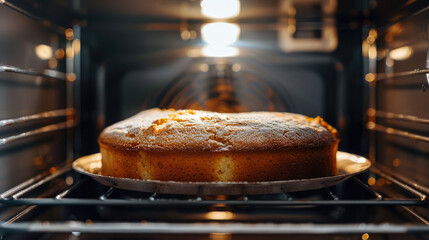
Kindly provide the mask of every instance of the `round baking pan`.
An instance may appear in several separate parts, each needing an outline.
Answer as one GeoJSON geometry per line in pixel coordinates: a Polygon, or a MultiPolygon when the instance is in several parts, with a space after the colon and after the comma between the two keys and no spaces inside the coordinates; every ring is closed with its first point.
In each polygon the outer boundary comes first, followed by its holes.
{"type": "Polygon", "coordinates": [[[371,165],[370,161],[363,157],[357,155],[339,151],[337,154],[337,161],[338,175],[318,178],[290,180],[257,182],[186,182],[147,180],[124,178],[105,176],[101,174],[101,154],[98,153],[82,157],[73,162],[73,169],[80,173],[91,177],[100,183],[107,186],[122,189],[146,192],[152,192],[174,194],[205,195],[237,195],[244,194],[248,195],[255,194],[270,194],[286,192],[293,192],[318,189],[335,185],[353,176],[368,170],[371,165]]]}

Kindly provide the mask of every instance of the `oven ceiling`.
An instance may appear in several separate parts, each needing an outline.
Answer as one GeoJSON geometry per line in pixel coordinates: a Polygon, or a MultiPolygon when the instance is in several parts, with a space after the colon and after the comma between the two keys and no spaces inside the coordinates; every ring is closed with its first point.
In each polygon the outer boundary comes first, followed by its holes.
{"type": "MultiPolygon", "coordinates": [[[[113,0],[108,0],[102,1],[92,0],[84,3],[84,7],[87,8],[90,15],[105,16],[121,16],[126,15],[127,17],[138,18],[158,18],[181,19],[193,19],[197,20],[202,19],[208,19],[201,14],[200,1],[194,0],[148,0],[144,1],[136,0],[125,0],[121,1],[113,0]]],[[[239,19],[262,18],[276,16],[278,11],[278,0],[266,0],[262,1],[256,0],[246,0],[241,2],[241,9],[239,19]]]]}

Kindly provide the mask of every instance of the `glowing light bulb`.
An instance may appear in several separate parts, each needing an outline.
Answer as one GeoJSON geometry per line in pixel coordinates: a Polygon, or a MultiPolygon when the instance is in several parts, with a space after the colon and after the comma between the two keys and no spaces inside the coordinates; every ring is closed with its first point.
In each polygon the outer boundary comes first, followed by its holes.
{"type": "Polygon", "coordinates": [[[236,24],[227,23],[221,22],[214,23],[204,24],[201,29],[202,39],[210,45],[217,46],[226,46],[231,44],[238,40],[240,32],[240,27],[236,24]]]}
{"type": "Polygon", "coordinates": [[[235,17],[240,13],[240,5],[241,5],[239,0],[202,0],[201,3],[201,7],[202,13],[203,15],[211,18],[220,19],[235,17]]]}
{"type": "Polygon", "coordinates": [[[235,216],[235,214],[231,212],[227,211],[211,211],[206,214],[206,218],[212,220],[226,220],[233,219],[235,216]]]}

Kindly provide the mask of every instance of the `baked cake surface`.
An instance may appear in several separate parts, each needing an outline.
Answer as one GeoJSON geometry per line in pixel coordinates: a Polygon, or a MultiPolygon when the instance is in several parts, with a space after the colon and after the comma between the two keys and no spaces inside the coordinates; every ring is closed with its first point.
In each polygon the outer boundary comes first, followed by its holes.
{"type": "Polygon", "coordinates": [[[265,181],[297,179],[336,175],[336,153],[339,141],[339,136],[337,131],[319,117],[312,118],[297,114],[273,112],[221,113],[193,110],[169,110],[151,109],[142,112],[130,118],[115,124],[107,128],[100,134],[99,141],[102,158],[102,173],[109,176],[161,180],[190,181],[265,181]]]}

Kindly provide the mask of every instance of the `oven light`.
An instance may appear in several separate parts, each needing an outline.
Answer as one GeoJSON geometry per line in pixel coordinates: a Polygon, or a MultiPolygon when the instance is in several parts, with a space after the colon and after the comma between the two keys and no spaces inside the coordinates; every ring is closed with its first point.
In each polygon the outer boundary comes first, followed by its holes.
{"type": "Polygon", "coordinates": [[[232,237],[231,233],[210,233],[209,238],[211,240],[231,240],[232,238],[232,237]]]}
{"type": "Polygon", "coordinates": [[[79,39],[74,39],[72,42],[72,47],[74,54],[79,54],[81,49],[81,44],[79,39]]]}
{"type": "Polygon", "coordinates": [[[200,65],[200,71],[203,72],[208,72],[209,71],[209,67],[208,64],[204,64],[206,63],[200,65]]]}
{"type": "Polygon", "coordinates": [[[73,40],[74,34],[72,29],[70,28],[69,28],[65,30],[65,35],[67,40],[73,40]]]}
{"type": "Polygon", "coordinates": [[[73,185],[74,181],[73,177],[70,176],[65,179],[65,183],[69,186],[73,185]]]}
{"type": "Polygon", "coordinates": [[[65,53],[64,49],[60,48],[55,51],[55,55],[57,59],[61,59],[64,58],[65,54],[65,53]]]}
{"type": "Polygon", "coordinates": [[[395,158],[392,163],[393,166],[395,167],[399,167],[400,165],[400,159],[399,158],[395,158]]]}
{"type": "Polygon", "coordinates": [[[51,58],[53,53],[52,48],[50,46],[42,44],[35,46],[35,52],[38,58],[42,60],[47,60],[51,58]]]}
{"type": "Polygon", "coordinates": [[[50,60],[49,58],[48,64],[51,69],[52,67],[52,69],[57,67],[58,63],[56,59],[55,58],[51,58],[50,60]]]}
{"type": "Polygon", "coordinates": [[[413,51],[413,49],[412,48],[408,46],[403,46],[405,47],[402,47],[392,50],[389,55],[393,60],[399,61],[407,59],[412,55],[413,51]]]}
{"type": "Polygon", "coordinates": [[[232,70],[235,72],[239,72],[241,69],[241,65],[237,63],[232,65],[232,70]]]}
{"type": "Polygon", "coordinates": [[[202,55],[208,57],[233,57],[238,55],[239,54],[239,50],[237,48],[225,46],[207,46],[202,48],[202,55]]]}
{"type": "Polygon", "coordinates": [[[72,47],[67,47],[66,50],[66,58],[70,58],[69,59],[74,57],[74,52],[72,47]]]}
{"type": "Polygon", "coordinates": [[[202,39],[210,45],[222,46],[226,46],[231,44],[237,41],[239,37],[240,33],[240,27],[236,24],[221,22],[212,23],[204,24],[201,29],[202,39]]]}
{"type": "Polygon", "coordinates": [[[235,218],[234,213],[227,211],[211,211],[206,214],[206,218],[212,220],[229,220],[235,218]]]}
{"type": "Polygon", "coordinates": [[[370,186],[374,185],[376,183],[376,179],[373,177],[368,178],[368,181],[367,181],[370,186]]]}
{"type": "Polygon", "coordinates": [[[373,82],[374,81],[376,77],[374,73],[369,73],[365,75],[365,80],[368,82],[373,82]]]}
{"type": "Polygon", "coordinates": [[[377,48],[373,45],[371,46],[370,46],[368,51],[368,55],[370,59],[375,59],[377,56],[377,48]]]}
{"type": "Polygon", "coordinates": [[[238,15],[240,11],[240,1],[238,0],[202,0],[201,2],[201,6],[202,14],[207,17],[218,19],[222,19],[234,17],[238,16],[238,15]]]}

